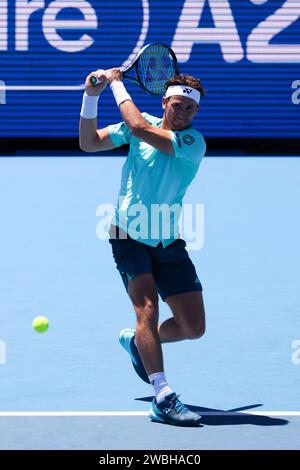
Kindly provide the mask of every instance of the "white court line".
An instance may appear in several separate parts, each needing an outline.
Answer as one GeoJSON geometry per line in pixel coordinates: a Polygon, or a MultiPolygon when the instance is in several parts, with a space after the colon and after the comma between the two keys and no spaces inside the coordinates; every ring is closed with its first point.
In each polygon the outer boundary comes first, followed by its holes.
{"type": "MultiPolygon", "coordinates": [[[[74,412],[70,411],[66,412],[61,411],[57,411],[49,412],[51,411],[41,412],[38,411],[34,412],[29,411],[27,412],[0,412],[0,417],[116,417],[114,416],[121,417],[126,417],[148,416],[150,412],[146,411],[106,411],[92,412],[94,411],[86,412],[82,411],[78,412],[74,412]]],[[[265,410],[267,411],[231,412],[230,411],[226,412],[219,411],[213,412],[200,412],[202,416],[225,416],[232,415],[232,416],[245,414],[246,415],[275,416],[300,416],[300,411],[271,411],[265,410]]]]}

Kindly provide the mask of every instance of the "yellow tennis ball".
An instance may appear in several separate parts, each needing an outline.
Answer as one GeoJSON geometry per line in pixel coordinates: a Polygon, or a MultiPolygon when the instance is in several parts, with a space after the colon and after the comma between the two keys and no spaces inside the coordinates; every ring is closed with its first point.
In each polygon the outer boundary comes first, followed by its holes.
{"type": "Polygon", "coordinates": [[[33,320],[32,325],[35,331],[41,333],[43,333],[47,331],[49,326],[49,322],[47,318],[43,316],[38,316],[33,320]]]}

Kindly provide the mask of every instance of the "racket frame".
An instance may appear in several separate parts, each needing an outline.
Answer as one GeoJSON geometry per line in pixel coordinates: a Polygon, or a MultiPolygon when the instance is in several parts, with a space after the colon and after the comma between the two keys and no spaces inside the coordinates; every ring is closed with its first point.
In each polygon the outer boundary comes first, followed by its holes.
{"type": "Polygon", "coordinates": [[[141,83],[138,69],[138,65],[140,58],[146,49],[153,46],[162,46],[167,49],[173,60],[174,67],[175,71],[175,75],[179,74],[179,67],[178,62],[176,56],[174,52],[170,47],[163,43],[158,42],[156,43],[151,43],[146,45],[139,51],[137,55],[131,63],[127,67],[123,68],[121,66],[120,70],[122,71],[123,78],[138,85],[147,93],[153,95],[157,95],[161,96],[161,93],[155,93],[151,92],[141,83]],[[136,78],[132,77],[126,75],[126,73],[133,69],[135,69],[136,78]]]}
{"type": "MultiPolygon", "coordinates": [[[[170,47],[165,44],[160,42],[152,43],[146,45],[141,49],[133,60],[128,66],[118,68],[121,70],[123,78],[126,80],[136,84],[142,88],[146,93],[153,95],[157,95],[161,96],[163,95],[160,93],[151,92],[141,83],[138,68],[138,64],[140,59],[142,55],[146,49],[152,46],[162,46],[167,49],[173,60],[174,67],[175,71],[174,75],[179,74],[179,67],[178,62],[176,56],[174,52],[170,47]],[[135,77],[129,76],[126,73],[133,69],[134,69],[135,73],[135,77]]],[[[99,82],[93,84],[93,79],[98,77],[92,76],[91,79],[92,85],[96,86],[99,82]]]]}

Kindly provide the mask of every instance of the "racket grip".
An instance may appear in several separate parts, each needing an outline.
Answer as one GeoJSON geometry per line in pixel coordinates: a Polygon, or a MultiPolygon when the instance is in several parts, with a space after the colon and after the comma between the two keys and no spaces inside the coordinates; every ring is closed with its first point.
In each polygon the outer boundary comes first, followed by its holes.
{"type": "Polygon", "coordinates": [[[95,86],[100,83],[100,82],[96,76],[94,75],[93,75],[90,80],[92,85],[95,86]]]}

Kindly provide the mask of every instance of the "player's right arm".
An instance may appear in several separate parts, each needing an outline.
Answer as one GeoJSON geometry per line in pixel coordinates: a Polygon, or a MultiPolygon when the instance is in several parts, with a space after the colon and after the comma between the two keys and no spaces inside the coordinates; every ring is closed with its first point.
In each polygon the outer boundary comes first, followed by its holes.
{"type": "MultiPolygon", "coordinates": [[[[97,129],[97,117],[91,118],[85,118],[81,116],[80,118],[79,139],[79,145],[82,150],[86,152],[94,152],[111,150],[116,147],[111,138],[107,127],[102,129],[97,129]]],[[[96,72],[92,72],[87,78],[85,84],[85,94],[91,97],[96,97],[90,100],[95,101],[96,99],[106,86],[107,82],[104,72],[105,71],[99,70],[96,72]],[[101,82],[97,86],[92,86],[90,81],[91,75],[96,75],[101,82]]]]}
{"type": "Polygon", "coordinates": [[[92,152],[107,151],[116,148],[109,134],[107,127],[102,129],[97,129],[97,119],[85,119],[81,117],[80,122],[80,134],[79,141],[80,149],[86,152],[92,152]]]}

